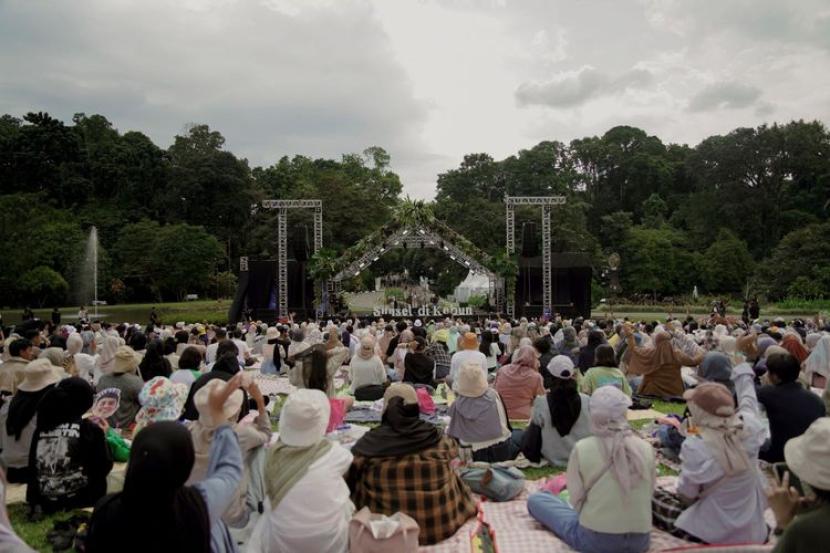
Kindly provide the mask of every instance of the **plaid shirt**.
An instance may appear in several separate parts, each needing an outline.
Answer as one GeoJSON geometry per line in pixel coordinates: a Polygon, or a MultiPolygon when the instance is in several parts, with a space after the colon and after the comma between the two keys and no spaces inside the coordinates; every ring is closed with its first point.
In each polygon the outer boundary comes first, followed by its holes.
{"type": "Polygon", "coordinates": [[[443,366],[449,369],[451,365],[451,357],[447,350],[439,343],[432,343],[425,350],[425,355],[435,361],[437,366],[443,366]]]}
{"type": "Polygon", "coordinates": [[[435,447],[400,457],[367,457],[355,455],[346,479],[352,492],[352,499],[357,509],[367,506],[373,513],[391,515],[399,511],[414,518],[420,526],[419,545],[430,545],[451,537],[467,520],[476,515],[476,504],[469,489],[450,466],[450,460],[456,456],[456,445],[444,436],[435,447]]]}

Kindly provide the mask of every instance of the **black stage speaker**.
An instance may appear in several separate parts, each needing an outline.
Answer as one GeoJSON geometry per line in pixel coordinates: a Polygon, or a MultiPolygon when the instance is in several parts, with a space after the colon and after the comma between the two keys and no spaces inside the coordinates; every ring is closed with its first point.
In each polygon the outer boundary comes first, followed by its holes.
{"type": "MultiPolygon", "coordinates": [[[[551,264],[551,277],[554,311],[567,317],[580,316],[589,317],[591,305],[591,280],[592,272],[589,255],[578,253],[552,253],[551,264]]],[[[536,317],[542,315],[543,294],[542,277],[542,256],[520,257],[516,289],[516,316],[536,317]]]]}
{"type": "Polygon", "coordinates": [[[535,257],[540,255],[540,251],[539,238],[536,229],[536,223],[532,222],[526,222],[522,224],[522,228],[521,257],[535,257]]]}

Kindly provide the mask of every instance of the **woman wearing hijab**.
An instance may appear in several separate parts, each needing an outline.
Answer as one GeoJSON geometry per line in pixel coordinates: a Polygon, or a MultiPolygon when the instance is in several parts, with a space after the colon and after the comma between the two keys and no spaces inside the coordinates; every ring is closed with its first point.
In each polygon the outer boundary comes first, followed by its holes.
{"type": "Polygon", "coordinates": [[[100,380],[100,375],[109,374],[111,373],[115,363],[115,356],[118,348],[124,340],[116,336],[109,335],[105,337],[100,353],[97,355],[96,365],[100,380]]]}
{"type": "Polygon", "coordinates": [[[658,332],[654,334],[652,347],[637,346],[631,327],[627,324],[624,328],[627,341],[627,354],[630,355],[627,366],[628,374],[642,375],[643,379],[638,390],[639,394],[668,398],[682,396],[685,389],[680,371],[682,366],[696,366],[702,361],[703,355],[692,357],[673,347],[671,340],[671,335],[666,332],[658,332]]]}
{"type": "Polygon", "coordinates": [[[522,451],[527,458],[536,461],[543,457],[552,465],[563,466],[567,463],[570,453],[577,441],[590,435],[589,397],[579,392],[576,377],[577,372],[571,359],[564,355],[557,355],[548,363],[547,370],[553,377],[551,389],[546,395],[535,399],[530,423],[535,427],[526,429],[526,438],[522,445],[522,451]],[[538,435],[540,439],[530,439],[538,435]]]}
{"type": "Polygon", "coordinates": [[[361,345],[356,355],[351,358],[349,368],[351,384],[351,391],[356,397],[360,395],[359,399],[363,398],[371,400],[376,400],[383,396],[383,387],[387,379],[386,371],[381,360],[376,353],[375,342],[374,338],[370,336],[364,336],[361,340],[361,345]],[[365,396],[367,392],[371,397],[365,396]]]}
{"type": "Polygon", "coordinates": [[[372,512],[388,515],[401,511],[415,519],[420,526],[419,545],[430,545],[450,537],[469,519],[476,515],[476,506],[468,488],[461,480],[451,466],[451,462],[457,455],[455,444],[450,438],[442,436],[436,427],[420,419],[417,397],[414,388],[406,384],[393,384],[386,392],[381,425],[371,430],[356,442],[352,449],[354,458],[346,479],[356,508],[368,507],[372,512]]]}
{"type": "Polygon", "coordinates": [[[394,368],[394,380],[398,381],[402,381],[405,373],[405,358],[410,350],[410,345],[414,340],[415,336],[411,330],[407,329],[401,332],[397,345],[394,351],[392,363],[394,368]]]}
{"type": "Polygon", "coordinates": [[[560,354],[568,356],[572,361],[576,362],[578,358],[578,352],[580,345],[577,339],[577,334],[576,329],[572,326],[565,326],[562,330],[562,339],[555,344],[560,354]]]}
{"type": "Polygon", "coordinates": [[[172,372],[172,368],[168,359],[164,358],[163,343],[159,340],[153,340],[147,346],[146,351],[139,365],[139,373],[145,383],[154,378],[159,376],[169,378],[172,372]]]}
{"type": "Polygon", "coordinates": [[[767,506],[764,479],[758,468],[758,452],[765,439],[765,431],[760,419],[753,380],[754,374],[749,364],[741,364],[733,369],[733,379],[737,396],[737,410],[732,393],[724,385],[714,382],[705,382],[684,394],[696,432],[690,434],[683,443],[680,454],[681,466],[676,492],[687,503],[694,502],[676,519],[675,528],[705,543],[729,544],[766,542],[768,529],[764,519],[764,512],[767,506]]]}
{"type": "Polygon", "coordinates": [[[103,430],[94,422],[81,418],[93,405],[93,390],[89,383],[78,377],[71,377],[60,382],[45,394],[37,407],[37,426],[33,436],[29,460],[30,476],[26,494],[27,501],[33,509],[39,508],[48,513],[57,511],[91,506],[106,493],[106,478],[112,467],[112,461],[103,430]]]}
{"type": "MultiPolygon", "coordinates": [[[[194,462],[193,442],[186,428],[175,422],[158,422],[137,435],[132,447],[123,492],[108,497],[97,504],[90,523],[86,549],[87,553],[107,553],[113,551],[132,553],[171,551],[179,553],[236,553],[237,548],[221,518],[233,499],[242,474],[242,458],[236,436],[229,424],[221,424],[215,429],[210,451],[209,462],[204,479],[192,486],[184,486],[194,462]]],[[[208,402],[211,417],[220,419],[227,400],[239,387],[241,380],[239,375],[222,389],[212,389],[208,402]]]]}
{"type": "Polygon", "coordinates": [[[627,408],[632,404],[630,398],[613,386],[600,387],[591,397],[590,402],[592,436],[581,440],[575,445],[568,461],[567,480],[570,504],[547,490],[532,494],[528,499],[528,510],[531,516],[554,533],[572,548],[578,551],[617,553],[640,553],[649,549],[652,524],[651,504],[656,472],[653,448],[632,431],[626,419],[627,408]]]}
{"type": "Polygon", "coordinates": [[[12,483],[27,483],[29,476],[29,454],[37,420],[36,413],[41,400],[55,385],[60,380],[49,361],[45,359],[39,359],[30,362],[24,370],[23,379],[15,395],[0,408],[0,447],[2,451],[0,458],[6,468],[8,481],[12,483]]]}
{"type": "Polygon", "coordinates": [[[805,361],[803,366],[806,378],[812,387],[825,388],[830,380],[830,335],[824,335],[819,338],[808,357],[805,361]]]}
{"type": "Polygon", "coordinates": [[[344,553],[348,550],[349,525],[354,509],[343,477],[352,462],[352,454],[337,442],[325,439],[326,426],[329,419],[329,402],[324,392],[300,388],[289,396],[281,410],[278,441],[269,450],[265,468],[266,496],[264,514],[257,522],[247,547],[249,553],[265,553],[273,551],[305,551],[319,553],[344,553]]]}
{"type": "Polygon", "coordinates": [[[473,461],[490,462],[514,460],[520,451],[522,431],[511,428],[504,404],[496,391],[488,386],[487,379],[480,366],[474,362],[466,362],[459,370],[456,386],[457,398],[449,408],[450,424],[446,431],[447,435],[457,439],[462,446],[471,448],[473,461]]]}
{"type": "Polygon", "coordinates": [[[786,334],[785,334],[781,341],[780,345],[801,364],[807,360],[809,353],[802,343],[800,337],[791,332],[786,334]]]}
{"type": "Polygon", "coordinates": [[[434,379],[436,362],[425,354],[427,343],[425,338],[417,335],[411,343],[411,350],[404,356],[404,372],[403,381],[413,384],[419,384],[434,387],[435,383],[434,379]]]}
{"type": "Polygon", "coordinates": [[[509,419],[529,419],[534,401],[536,397],[545,395],[542,376],[539,372],[539,359],[535,349],[531,346],[523,346],[514,354],[515,359],[511,364],[500,367],[493,386],[503,400],[509,419]]]}
{"type": "Polygon", "coordinates": [[[594,366],[596,349],[605,342],[605,337],[603,332],[599,330],[593,330],[588,333],[587,344],[581,348],[579,351],[577,367],[583,375],[592,367],[594,366]]]}

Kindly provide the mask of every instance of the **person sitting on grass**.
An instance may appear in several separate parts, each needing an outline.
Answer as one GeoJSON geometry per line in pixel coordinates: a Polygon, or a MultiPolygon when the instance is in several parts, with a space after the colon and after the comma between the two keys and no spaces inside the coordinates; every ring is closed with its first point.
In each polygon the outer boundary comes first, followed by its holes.
{"type": "Polygon", "coordinates": [[[519,348],[513,362],[500,368],[496,376],[494,387],[503,400],[509,419],[530,419],[532,407],[536,397],[544,395],[543,378],[539,371],[539,359],[534,348],[530,346],[524,346],[519,348]]]}
{"type": "Polygon", "coordinates": [[[830,418],[823,417],[815,421],[803,435],[789,440],[784,447],[784,456],[788,470],[781,481],[777,480],[768,493],[769,504],[775,515],[777,525],[775,533],[781,535],[772,553],[811,553],[826,550],[830,539],[830,448],[830,418]],[[789,486],[794,477],[798,477],[802,485],[804,496],[794,487],[789,486]]]}
{"type": "Polygon", "coordinates": [[[609,344],[600,344],[595,351],[595,359],[591,368],[586,371],[581,383],[581,391],[590,396],[599,388],[603,386],[610,385],[616,387],[631,398],[632,392],[630,384],[618,367],[614,349],[609,344]]]}
{"type": "Polygon", "coordinates": [[[120,389],[120,399],[118,410],[109,418],[108,422],[112,427],[120,429],[129,429],[134,423],[135,417],[140,408],[139,396],[144,384],[143,380],[136,374],[138,367],[138,359],[135,352],[129,346],[121,346],[117,349],[111,372],[102,376],[98,383],[98,389],[115,388],[120,389]]]}
{"type": "Polygon", "coordinates": [[[425,354],[427,343],[425,338],[418,336],[409,344],[410,348],[404,358],[404,370],[403,381],[415,385],[419,384],[434,387],[435,383],[434,379],[436,366],[436,362],[425,354]]]}
{"type": "Polygon", "coordinates": [[[511,430],[505,407],[496,389],[488,387],[487,379],[479,364],[471,361],[464,364],[459,371],[456,383],[456,389],[458,396],[449,409],[450,423],[446,433],[460,442],[462,446],[471,447],[473,460],[492,463],[516,459],[520,449],[522,430],[511,430]]]}
{"type": "Polygon", "coordinates": [[[733,380],[737,397],[737,408],[731,391],[724,385],[714,382],[705,382],[684,394],[691,417],[693,428],[682,445],[680,454],[681,466],[677,486],[677,493],[683,504],[692,504],[677,517],[672,533],[706,543],[722,544],[761,543],[767,541],[768,529],[764,520],[764,512],[767,506],[762,476],[758,469],[758,452],[765,438],[765,431],[760,419],[754,385],[754,373],[747,362],[733,368],[733,380]]]}
{"type": "Polygon", "coordinates": [[[387,379],[387,374],[382,362],[375,349],[375,339],[368,335],[361,338],[360,347],[355,355],[351,357],[349,368],[352,394],[359,399],[377,400],[381,398],[384,391],[383,387],[387,379]]]}
{"type": "Polygon", "coordinates": [[[235,495],[223,515],[223,519],[230,527],[241,528],[247,524],[253,508],[247,504],[246,499],[251,482],[262,482],[263,465],[247,462],[270,442],[271,432],[270,419],[266,410],[263,395],[255,383],[248,384],[248,392],[256,403],[258,414],[253,424],[237,423],[245,397],[241,388],[231,394],[225,404],[221,417],[217,417],[210,403],[213,390],[221,390],[233,384],[214,378],[195,394],[194,403],[199,414],[199,419],[188,424],[193,441],[195,460],[187,484],[192,485],[204,479],[209,470],[212,442],[216,435],[217,428],[230,424],[237,436],[244,461],[242,476],[235,495]],[[251,473],[258,470],[256,475],[251,473]]]}
{"type": "Polygon", "coordinates": [[[663,331],[655,333],[652,339],[654,344],[647,346],[640,346],[636,344],[632,327],[628,323],[624,328],[627,344],[627,354],[630,356],[627,365],[629,375],[642,375],[642,381],[636,393],[643,395],[647,395],[665,398],[673,398],[682,396],[685,389],[681,374],[681,366],[687,366],[694,367],[701,363],[703,357],[702,353],[692,357],[677,349],[672,344],[670,334],[663,331]]]}
{"type": "Polygon", "coordinates": [[[468,520],[476,515],[476,505],[469,489],[452,468],[451,463],[457,456],[457,449],[453,440],[443,436],[435,426],[420,419],[417,395],[414,388],[407,384],[394,384],[387,388],[381,425],[369,431],[355,443],[351,451],[354,458],[346,478],[356,508],[368,507],[372,512],[391,516],[399,510],[417,520],[420,530],[419,545],[431,545],[451,537],[468,520]]]}
{"type": "Polygon", "coordinates": [[[0,458],[6,468],[8,481],[14,483],[26,483],[29,478],[29,455],[33,436],[37,421],[36,413],[41,399],[60,381],[49,360],[40,359],[29,362],[25,369],[23,381],[19,384],[16,394],[0,408],[0,458]]]}
{"type": "Polygon", "coordinates": [[[800,363],[788,353],[771,354],[767,359],[767,377],[771,383],[758,389],[758,400],[767,412],[771,435],[771,441],[768,449],[761,452],[760,458],[771,463],[784,461],[784,444],[792,438],[802,435],[815,420],[825,415],[825,406],[821,399],[811,391],[805,389],[798,380],[800,371],[800,363]]]}
{"type": "Polygon", "coordinates": [[[325,439],[326,426],[329,420],[329,399],[321,390],[299,389],[289,396],[281,409],[278,441],[268,451],[265,471],[266,499],[263,515],[256,524],[247,548],[250,553],[264,553],[272,551],[305,551],[319,553],[344,553],[348,548],[349,524],[354,508],[349,496],[349,489],[343,478],[352,461],[352,454],[337,442],[325,439]]]}
{"type": "Polygon", "coordinates": [[[550,391],[545,395],[536,398],[531,416],[531,426],[526,429],[521,451],[530,460],[537,463],[543,456],[551,465],[562,466],[566,464],[574,445],[581,439],[591,435],[590,420],[589,396],[579,392],[576,378],[577,372],[570,357],[563,355],[557,355],[548,363],[547,370],[553,378],[550,391]]]}
{"type": "Polygon", "coordinates": [[[603,386],[590,397],[590,418],[593,435],[577,441],[570,455],[567,471],[567,484],[570,504],[547,489],[529,496],[527,506],[530,516],[550,530],[569,546],[577,551],[595,553],[640,553],[649,549],[652,524],[651,502],[656,476],[656,465],[652,447],[632,431],[625,417],[632,400],[614,386],[603,386]]]}
{"type": "MultiPolygon", "coordinates": [[[[133,443],[123,491],[102,499],[95,507],[89,526],[86,547],[87,553],[138,553],[172,551],[179,553],[232,553],[238,550],[221,517],[234,499],[242,474],[243,461],[236,435],[228,423],[219,424],[214,430],[207,469],[203,478],[192,486],[185,486],[195,460],[192,438],[186,428],[177,422],[158,422],[139,433],[133,443]]],[[[206,410],[212,420],[222,420],[227,399],[240,387],[242,379],[240,374],[222,388],[210,388],[206,410]]]]}
{"type": "Polygon", "coordinates": [[[30,452],[30,476],[26,494],[26,498],[34,513],[41,508],[44,513],[91,506],[106,493],[106,478],[112,467],[113,463],[103,430],[95,422],[81,418],[93,406],[93,390],[90,384],[78,377],[71,377],[61,381],[42,398],[37,410],[37,423],[30,452]]]}
{"type": "MultiPolygon", "coordinates": [[[[318,345],[311,348],[311,353],[310,360],[306,360],[306,364],[309,368],[307,389],[318,390],[326,394],[330,386],[328,370],[329,364],[329,358],[325,349],[322,345],[318,345]]],[[[353,397],[329,397],[330,407],[330,416],[325,433],[331,432],[343,423],[346,414],[354,403],[353,397]]]]}

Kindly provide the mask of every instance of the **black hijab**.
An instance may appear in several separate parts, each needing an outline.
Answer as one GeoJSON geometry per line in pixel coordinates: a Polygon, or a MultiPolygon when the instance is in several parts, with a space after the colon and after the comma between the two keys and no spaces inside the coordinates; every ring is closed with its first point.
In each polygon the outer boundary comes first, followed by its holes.
{"type": "Polygon", "coordinates": [[[37,408],[37,428],[41,431],[51,430],[62,424],[78,421],[92,406],[94,392],[92,387],[85,379],[78,377],[71,377],[61,381],[48,391],[42,398],[37,408]]]}
{"type": "Polygon", "coordinates": [[[37,411],[38,406],[41,400],[55,385],[51,384],[41,390],[32,392],[18,390],[11,400],[8,411],[6,426],[6,431],[9,436],[13,436],[15,440],[19,440],[23,430],[33,418],[37,411]]]}
{"type": "Polygon", "coordinates": [[[598,346],[602,345],[605,341],[604,335],[601,331],[593,330],[589,332],[586,346],[585,346],[580,349],[577,366],[583,374],[595,365],[595,352],[598,346]]]}
{"type": "Polygon", "coordinates": [[[358,440],[352,448],[353,453],[367,457],[387,457],[407,455],[433,447],[439,443],[441,435],[435,426],[419,419],[419,404],[405,404],[401,397],[395,396],[389,400],[382,418],[381,425],[371,430],[358,440]]]}
{"type": "Polygon", "coordinates": [[[210,551],[210,524],[207,506],[200,492],[196,488],[184,486],[190,474],[195,457],[191,435],[183,425],[172,421],[162,421],[149,426],[137,434],[132,446],[123,491],[102,499],[96,506],[91,520],[86,551],[90,553],[116,551],[126,552],[171,551],[178,553],[198,553],[210,551]]]}
{"type": "Polygon", "coordinates": [[[567,379],[553,378],[552,387],[546,396],[553,426],[555,427],[560,436],[567,436],[578,419],[581,413],[582,401],[576,385],[576,381],[572,379],[567,379]]]}

